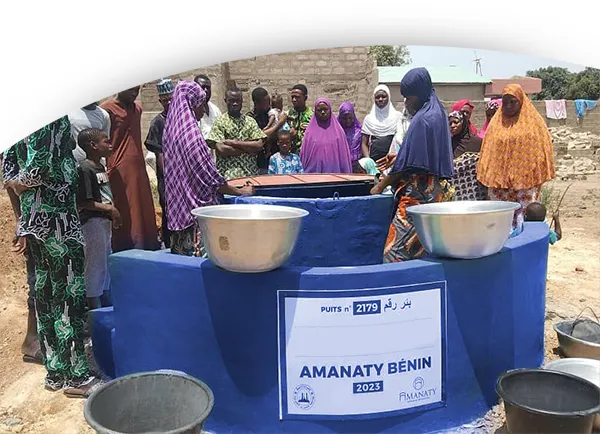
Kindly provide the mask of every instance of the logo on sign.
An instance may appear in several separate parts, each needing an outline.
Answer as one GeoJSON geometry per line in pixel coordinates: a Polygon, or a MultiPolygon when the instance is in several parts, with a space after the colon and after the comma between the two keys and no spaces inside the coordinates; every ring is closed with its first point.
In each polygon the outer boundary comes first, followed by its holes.
{"type": "Polygon", "coordinates": [[[297,407],[301,409],[306,410],[310,409],[314,405],[315,396],[314,392],[310,386],[306,385],[300,385],[295,388],[293,397],[295,403],[297,407]]]}
{"type": "Polygon", "coordinates": [[[417,377],[413,382],[413,388],[418,391],[422,389],[423,388],[425,383],[423,378],[421,377],[417,377]]]}
{"type": "Polygon", "coordinates": [[[424,389],[425,383],[424,379],[421,377],[416,377],[413,381],[412,386],[415,391],[407,392],[402,391],[399,395],[399,401],[402,402],[413,403],[423,401],[428,401],[436,395],[436,388],[428,389],[424,389]]]}

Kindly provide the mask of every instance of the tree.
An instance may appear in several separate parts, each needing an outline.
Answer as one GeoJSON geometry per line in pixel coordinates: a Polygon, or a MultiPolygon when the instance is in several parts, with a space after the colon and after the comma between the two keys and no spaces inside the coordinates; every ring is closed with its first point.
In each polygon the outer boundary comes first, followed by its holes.
{"type": "Polygon", "coordinates": [[[600,99],[600,69],[590,68],[589,67],[574,75],[573,79],[571,81],[566,93],[566,98],[574,100],[579,99],[597,100],[600,99]]]}
{"type": "Polygon", "coordinates": [[[411,63],[410,52],[406,46],[402,45],[397,46],[389,45],[379,45],[375,46],[370,46],[369,52],[377,59],[377,66],[399,66],[406,65],[411,63]]]}
{"type": "Polygon", "coordinates": [[[533,97],[534,99],[543,100],[566,99],[567,91],[573,79],[573,74],[568,69],[559,67],[548,66],[547,68],[542,68],[531,71],[527,71],[526,76],[542,79],[542,91],[533,97]]]}

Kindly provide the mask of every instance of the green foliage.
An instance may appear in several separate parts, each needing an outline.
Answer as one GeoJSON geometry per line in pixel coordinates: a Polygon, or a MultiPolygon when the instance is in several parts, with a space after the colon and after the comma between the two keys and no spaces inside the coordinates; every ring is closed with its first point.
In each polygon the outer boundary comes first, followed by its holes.
{"type": "Polygon", "coordinates": [[[542,186],[540,193],[540,202],[545,206],[547,211],[547,215],[551,217],[552,213],[554,212],[557,205],[560,199],[561,193],[555,189],[555,187],[551,184],[547,184],[542,186]]]}
{"type": "Polygon", "coordinates": [[[574,79],[571,82],[567,91],[567,99],[581,99],[596,100],[600,99],[600,69],[590,68],[589,67],[582,71],[576,74],[574,79]]]}
{"type": "Polygon", "coordinates": [[[377,59],[377,66],[403,66],[411,63],[410,52],[407,47],[402,45],[398,46],[388,45],[379,45],[375,46],[371,46],[369,52],[377,59]]]}
{"type": "Polygon", "coordinates": [[[567,90],[571,82],[573,74],[569,70],[565,68],[549,66],[549,67],[527,72],[526,76],[542,79],[542,91],[535,96],[534,99],[541,100],[566,99],[567,90]]]}
{"type": "Polygon", "coordinates": [[[542,91],[533,98],[539,100],[560,99],[584,99],[595,100],[600,99],[600,69],[588,68],[578,73],[573,73],[565,68],[549,66],[549,67],[526,72],[528,77],[540,78],[542,81],[542,91]]]}

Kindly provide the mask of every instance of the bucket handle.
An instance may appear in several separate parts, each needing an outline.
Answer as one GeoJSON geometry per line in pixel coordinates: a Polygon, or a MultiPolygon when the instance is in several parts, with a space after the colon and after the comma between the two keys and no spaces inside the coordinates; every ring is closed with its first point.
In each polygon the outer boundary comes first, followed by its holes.
{"type": "Polygon", "coordinates": [[[586,310],[589,310],[594,316],[598,325],[600,325],[600,320],[593,309],[591,307],[587,306],[582,309],[582,310],[573,322],[572,325],[570,334],[572,335],[575,325],[582,320],[583,320],[582,315],[586,310]]]}
{"type": "Polygon", "coordinates": [[[335,191],[333,195],[333,200],[339,200],[340,198],[339,192],[335,191]]]}

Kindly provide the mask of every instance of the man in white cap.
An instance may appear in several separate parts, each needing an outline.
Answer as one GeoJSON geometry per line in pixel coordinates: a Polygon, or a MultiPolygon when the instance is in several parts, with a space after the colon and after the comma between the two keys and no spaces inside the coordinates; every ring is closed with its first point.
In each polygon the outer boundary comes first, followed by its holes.
{"type": "Polygon", "coordinates": [[[169,107],[174,90],[174,85],[171,79],[162,79],[157,84],[158,98],[163,108],[162,112],[155,116],[150,125],[147,137],[145,141],[145,145],[149,152],[154,152],[156,159],[156,170],[159,198],[160,205],[162,210],[162,220],[161,227],[162,239],[166,248],[170,248],[170,232],[167,227],[166,206],[164,195],[164,169],[162,145],[162,140],[164,129],[169,107]]]}
{"type": "MultiPolygon", "coordinates": [[[[86,129],[94,128],[105,132],[110,139],[111,122],[108,112],[99,106],[98,103],[93,103],[81,108],[73,111],[68,114],[68,118],[71,125],[71,133],[76,144],[79,133],[86,129]]],[[[86,159],[86,153],[77,145],[73,151],[73,155],[78,163],[86,159]]]]}

